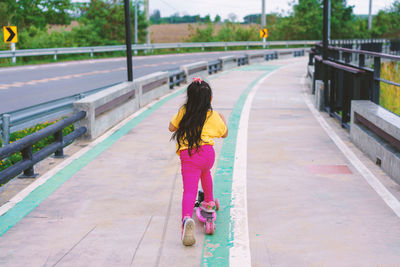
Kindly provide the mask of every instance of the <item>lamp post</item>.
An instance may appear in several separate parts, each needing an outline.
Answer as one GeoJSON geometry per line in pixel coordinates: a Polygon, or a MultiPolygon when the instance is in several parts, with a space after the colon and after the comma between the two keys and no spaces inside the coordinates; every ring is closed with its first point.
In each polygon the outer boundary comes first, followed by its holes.
{"type": "MultiPolygon", "coordinates": [[[[262,30],[265,29],[266,25],[265,9],[265,0],[262,0],[262,9],[261,22],[261,26],[262,30]]],[[[265,37],[263,37],[263,48],[265,48],[265,41],[266,41],[265,37]]]]}
{"type": "Polygon", "coordinates": [[[126,49],[127,61],[128,81],[133,81],[132,66],[132,52],[131,33],[130,13],[130,1],[128,0],[124,0],[125,17],[125,21],[126,41],[126,49]]]}
{"type": "MultiPolygon", "coordinates": [[[[138,10],[137,12],[138,6],[138,0],[135,0],[135,30],[134,41],[135,45],[137,44],[138,40],[138,26],[137,24],[138,20],[137,15],[138,17],[138,10]]],[[[136,53],[136,50],[135,51],[136,53]]]]}
{"type": "MultiPolygon", "coordinates": [[[[327,60],[328,58],[328,50],[330,35],[330,0],[324,0],[323,3],[324,3],[323,10],[323,45],[322,54],[323,60],[327,60]]],[[[329,90],[328,85],[329,87],[329,73],[328,66],[322,63],[323,67],[323,71],[324,93],[324,104],[329,103],[329,93],[328,95],[329,90]]]]}
{"type": "MultiPolygon", "coordinates": [[[[146,15],[146,19],[148,23],[150,21],[149,10],[149,0],[145,0],[146,5],[145,9],[146,15]]],[[[150,44],[150,29],[148,25],[147,36],[147,43],[150,44]]]]}
{"type": "Polygon", "coordinates": [[[323,12],[323,55],[322,55],[324,60],[326,60],[328,57],[328,48],[330,37],[330,18],[331,14],[330,9],[330,0],[324,0],[323,3],[324,3],[323,12]]]}
{"type": "Polygon", "coordinates": [[[371,30],[372,26],[372,0],[370,0],[369,3],[369,9],[368,24],[368,30],[371,30]]]}

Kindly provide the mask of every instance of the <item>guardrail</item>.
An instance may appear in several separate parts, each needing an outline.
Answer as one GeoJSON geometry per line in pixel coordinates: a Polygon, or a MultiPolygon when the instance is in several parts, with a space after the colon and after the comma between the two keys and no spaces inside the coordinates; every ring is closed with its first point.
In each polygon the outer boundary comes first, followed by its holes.
{"type": "Polygon", "coordinates": [[[341,123],[342,127],[349,128],[351,105],[351,100],[369,100],[379,105],[380,91],[380,84],[381,82],[400,87],[399,83],[381,78],[380,76],[381,60],[400,61],[400,56],[367,51],[330,46],[328,46],[328,58],[324,61],[321,56],[322,50],[322,46],[318,44],[311,54],[310,63],[313,64],[313,56],[315,60],[315,68],[313,82],[313,94],[315,90],[315,80],[324,80],[323,93],[324,109],[332,116],[338,119],[341,123]],[[371,67],[366,66],[366,58],[372,58],[371,67]]]}
{"type": "Polygon", "coordinates": [[[185,73],[184,71],[180,69],[175,69],[177,70],[172,70],[168,71],[169,75],[169,88],[172,89],[173,89],[174,86],[178,86],[185,81],[186,77],[185,73]]]}
{"type": "Polygon", "coordinates": [[[216,60],[212,61],[209,61],[208,64],[208,74],[216,73],[217,72],[221,70],[222,70],[222,61],[220,60],[216,60]]]}
{"type": "MultiPolygon", "coordinates": [[[[170,43],[148,44],[142,44],[132,45],[132,51],[149,51],[159,49],[177,49],[179,52],[181,48],[201,48],[203,51],[205,48],[218,47],[222,47],[226,50],[230,47],[246,47],[247,50],[249,47],[284,46],[288,47],[292,45],[300,45],[305,46],[310,45],[314,45],[320,41],[317,40],[302,40],[298,41],[268,41],[264,43],[256,41],[242,42],[217,42],[195,43],[170,43]]],[[[95,52],[96,53],[122,51],[126,51],[126,46],[122,45],[117,45],[115,46],[104,46],[82,47],[60,48],[30,49],[24,49],[12,51],[0,51],[0,58],[10,58],[34,56],[38,56],[53,55],[55,61],[57,59],[57,55],[72,54],[80,54],[89,53],[92,58],[95,52]]]]}
{"type": "Polygon", "coordinates": [[[103,90],[111,86],[119,84],[119,82],[108,86],[95,89],[85,92],[62,98],[33,106],[2,114],[0,114],[0,133],[2,140],[3,145],[9,144],[10,134],[14,132],[32,127],[37,124],[61,118],[61,117],[70,115],[73,111],[73,103],[80,99],[103,90]]]}
{"type": "Polygon", "coordinates": [[[63,137],[63,133],[62,132],[64,128],[82,119],[86,116],[86,112],[82,111],[75,114],[70,117],[47,127],[39,131],[14,142],[4,147],[0,148],[0,160],[10,156],[15,153],[21,152],[22,156],[22,160],[10,167],[0,172],[0,184],[14,177],[24,171],[23,177],[35,177],[33,166],[40,161],[47,157],[51,154],[55,153],[55,157],[63,157],[63,147],[72,142],[72,141],[86,133],[86,127],[81,127],[75,130],[71,133],[63,137]],[[55,138],[55,142],[49,145],[37,152],[33,154],[33,145],[43,139],[53,134],[55,138]]]}

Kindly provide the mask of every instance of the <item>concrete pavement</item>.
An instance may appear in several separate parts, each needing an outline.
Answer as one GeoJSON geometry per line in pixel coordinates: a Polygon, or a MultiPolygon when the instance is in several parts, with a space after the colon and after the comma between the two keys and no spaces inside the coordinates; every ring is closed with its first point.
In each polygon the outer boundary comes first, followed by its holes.
{"type": "MultiPolygon", "coordinates": [[[[307,60],[303,58],[294,58],[238,68],[209,78],[214,93],[213,108],[229,118],[230,136],[216,144],[217,159],[213,169],[215,195],[221,199],[221,209],[218,213],[216,235],[205,237],[201,223],[196,221],[196,244],[192,247],[184,247],[180,240],[180,219],[182,186],[179,161],[167,127],[170,118],[184,101],[184,95],[180,89],[127,120],[125,124],[95,144],[88,144],[85,153],[76,154],[46,181],[0,218],[0,266],[237,266],[249,252],[252,266],[397,266],[400,261],[400,234],[399,219],[368,184],[319,124],[306,104],[305,88],[300,82],[305,73],[307,60]],[[245,168],[239,178],[247,178],[247,190],[240,191],[232,177],[238,177],[238,170],[245,168]],[[242,133],[247,133],[246,164],[238,166],[244,152],[237,149],[244,142],[242,133]],[[254,97],[249,110],[248,133],[241,119],[245,117],[247,99],[254,97]],[[247,217],[237,210],[238,199],[247,199],[247,217]],[[239,222],[248,222],[248,232],[242,230],[245,225],[239,222]]],[[[392,192],[400,188],[393,184],[358,151],[351,147],[360,158],[392,192]]],[[[335,123],[324,117],[333,128],[335,123]]],[[[345,133],[341,135],[347,144],[345,133]]]]}

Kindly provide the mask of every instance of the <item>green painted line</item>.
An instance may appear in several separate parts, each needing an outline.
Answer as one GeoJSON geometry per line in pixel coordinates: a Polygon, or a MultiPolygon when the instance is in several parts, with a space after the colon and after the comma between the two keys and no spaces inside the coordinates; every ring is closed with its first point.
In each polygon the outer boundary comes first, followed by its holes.
{"type": "Polygon", "coordinates": [[[220,200],[220,209],[217,213],[217,218],[216,223],[217,227],[214,235],[206,235],[203,246],[201,266],[229,266],[229,252],[233,245],[234,235],[233,220],[230,216],[230,212],[232,207],[232,181],[236,148],[236,144],[239,124],[243,107],[250,92],[258,82],[272,71],[280,67],[277,66],[258,65],[245,67],[239,70],[264,70],[263,74],[251,82],[247,88],[242,93],[234,106],[228,122],[229,133],[228,137],[224,139],[218,160],[216,171],[214,175],[214,187],[215,196],[220,200]]]}
{"type": "Polygon", "coordinates": [[[38,206],[44,200],[54,192],[58,188],[75,174],[126,134],[133,128],[160,107],[173,98],[184,92],[186,88],[183,88],[158,102],[134,118],[103,141],[98,144],[83,155],[69,164],[54,175],[43,184],[30,193],[29,195],[0,217],[0,236],[7,232],[14,225],[38,206]]]}
{"type": "MultiPolygon", "coordinates": [[[[55,174],[44,183],[31,192],[30,194],[0,217],[0,237],[23,218],[32,211],[58,188],[89,163],[125,135],[132,129],[159,108],[172,99],[186,91],[186,87],[159,101],[123,126],[107,138],[98,144],[90,150],[55,174]]],[[[230,70],[218,74],[208,78],[208,80],[211,80],[227,74],[234,70],[230,70]]]]}

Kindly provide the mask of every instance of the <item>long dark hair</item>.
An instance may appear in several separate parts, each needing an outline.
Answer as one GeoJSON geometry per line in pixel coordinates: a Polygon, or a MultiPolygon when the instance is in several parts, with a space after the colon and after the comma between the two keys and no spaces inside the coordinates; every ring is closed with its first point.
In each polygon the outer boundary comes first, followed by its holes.
{"type": "Polygon", "coordinates": [[[191,151],[193,148],[198,149],[202,140],[201,135],[204,124],[207,118],[207,112],[212,109],[211,104],[212,92],[211,88],[207,82],[199,80],[201,81],[194,81],[188,86],[187,91],[187,102],[182,107],[185,112],[179,124],[177,131],[175,131],[171,138],[176,140],[178,145],[178,152],[184,143],[187,143],[189,155],[191,156],[191,151]]]}

